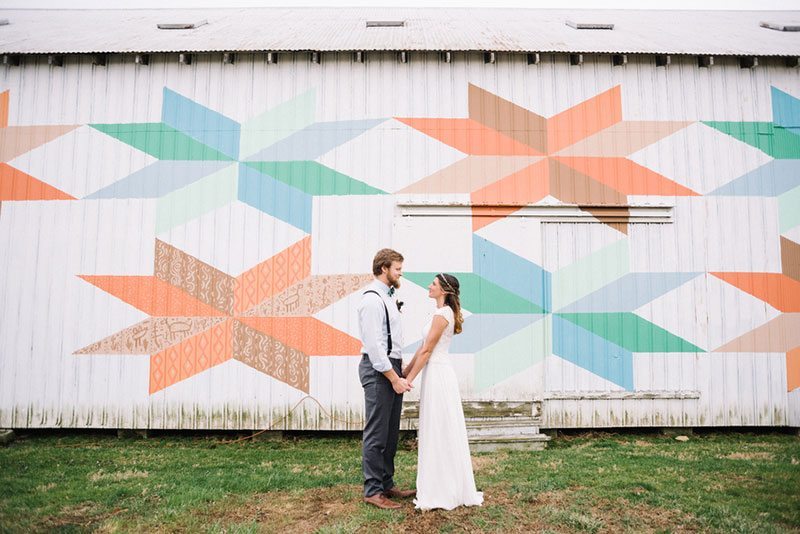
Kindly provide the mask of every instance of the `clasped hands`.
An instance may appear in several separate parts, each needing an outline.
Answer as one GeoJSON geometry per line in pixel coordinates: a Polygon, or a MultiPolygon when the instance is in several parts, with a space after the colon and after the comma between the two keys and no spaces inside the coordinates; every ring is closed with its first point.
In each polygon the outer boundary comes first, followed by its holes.
{"type": "Polygon", "coordinates": [[[391,383],[396,394],[402,394],[407,392],[411,390],[413,386],[407,379],[401,376],[391,383]]]}

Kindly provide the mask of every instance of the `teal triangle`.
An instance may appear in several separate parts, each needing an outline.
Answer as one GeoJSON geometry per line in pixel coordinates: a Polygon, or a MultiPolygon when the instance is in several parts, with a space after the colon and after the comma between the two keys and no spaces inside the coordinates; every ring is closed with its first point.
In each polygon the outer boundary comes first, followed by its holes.
{"type": "Polygon", "coordinates": [[[245,162],[244,164],[262,173],[313,196],[342,195],[366,195],[387,194],[385,192],[314,161],[275,161],[271,162],[245,162]]]}
{"type": "Polygon", "coordinates": [[[620,313],[561,313],[557,315],[600,337],[632,352],[656,352],[660,353],[673,352],[705,352],[705,350],[630,312],[620,313]]]}
{"type": "Polygon", "coordinates": [[[91,124],[90,126],[133,147],[161,160],[212,161],[233,161],[228,156],[163,123],[127,123],[125,124],[91,124]]]}

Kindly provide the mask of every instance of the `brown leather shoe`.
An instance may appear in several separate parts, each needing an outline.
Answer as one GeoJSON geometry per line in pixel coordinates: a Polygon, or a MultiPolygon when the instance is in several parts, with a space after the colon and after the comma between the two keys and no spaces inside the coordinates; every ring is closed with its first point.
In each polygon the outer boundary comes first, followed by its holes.
{"type": "Polygon", "coordinates": [[[368,497],[364,497],[364,502],[375,506],[382,509],[396,509],[401,508],[401,505],[392,501],[384,496],[381,492],[368,497]]]}
{"type": "Polygon", "coordinates": [[[394,487],[389,490],[383,492],[383,495],[388,498],[408,498],[416,496],[416,490],[400,490],[394,487]]]}

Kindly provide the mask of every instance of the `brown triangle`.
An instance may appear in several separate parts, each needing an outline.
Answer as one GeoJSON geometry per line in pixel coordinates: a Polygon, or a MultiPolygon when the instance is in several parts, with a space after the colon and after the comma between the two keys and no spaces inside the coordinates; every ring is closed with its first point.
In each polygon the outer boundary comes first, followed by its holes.
{"type": "Polygon", "coordinates": [[[794,242],[784,237],[780,237],[781,251],[782,273],[787,276],[795,280],[800,281],[800,244],[794,242]]]}
{"type": "Polygon", "coordinates": [[[50,126],[18,126],[8,127],[0,129],[0,161],[7,162],[15,158],[78,128],[80,125],[52,125],[50,126]]]}
{"type": "Polygon", "coordinates": [[[533,148],[543,154],[547,154],[547,119],[483,89],[469,83],[468,95],[469,109],[469,117],[517,141],[533,148]]]}
{"type": "Polygon", "coordinates": [[[573,168],[561,163],[554,158],[550,158],[550,194],[563,202],[585,206],[623,206],[627,204],[627,196],[612,188],[601,183],[578,171],[573,168]]]}
{"type": "Polygon", "coordinates": [[[614,229],[626,235],[628,234],[628,220],[630,215],[627,207],[612,208],[608,207],[586,207],[581,210],[591,214],[601,222],[614,229]]]}

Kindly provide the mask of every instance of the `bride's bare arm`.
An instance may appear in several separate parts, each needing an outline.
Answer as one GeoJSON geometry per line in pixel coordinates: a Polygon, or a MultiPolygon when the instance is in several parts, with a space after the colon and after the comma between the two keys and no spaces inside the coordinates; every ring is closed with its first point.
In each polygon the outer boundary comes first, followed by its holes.
{"type": "Polygon", "coordinates": [[[440,315],[433,316],[433,318],[430,330],[422,345],[417,350],[413,357],[406,376],[407,381],[411,383],[416,376],[420,373],[422,369],[426,364],[441,336],[448,324],[448,320],[440,315]]]}

